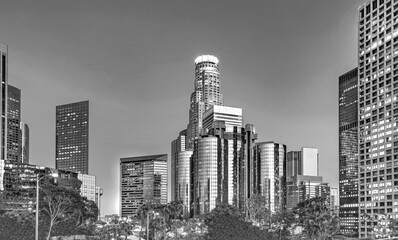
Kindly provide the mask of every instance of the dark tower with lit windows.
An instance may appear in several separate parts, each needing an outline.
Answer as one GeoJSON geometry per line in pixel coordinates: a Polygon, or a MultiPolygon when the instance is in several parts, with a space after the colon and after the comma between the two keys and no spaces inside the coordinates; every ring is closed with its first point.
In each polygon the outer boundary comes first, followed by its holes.
{"type": "Polygon", "coordinates": [[[88,170],[89,150],[88,146],[89,142],[89,101],[83,101],[64,105],[56,106],[56,168],[58,169],[76,172],[86,174],[88,174],[88,170]]]}

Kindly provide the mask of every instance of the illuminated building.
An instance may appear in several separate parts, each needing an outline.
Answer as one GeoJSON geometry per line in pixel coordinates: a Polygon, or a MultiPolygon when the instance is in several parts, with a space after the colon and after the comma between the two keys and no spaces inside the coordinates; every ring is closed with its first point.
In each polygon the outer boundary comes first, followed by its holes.
{"type": "Polygon", "coordinates": [[[56,168],[59,169],[81,173],[88,174],[89,166],[89,102],[86,101],[57,106],[56,111],[56,168]]]}
{"type": "Polygon", "coordinates": [[[11,160],[15,162],[20,161],[20,150],[21,146],[20,131],[21,107],[21,91],[20,89],[10,85],[8,85],[7,106],[7,160],[11,160]]]}
{"type": "Polygon", "coordinates": [[[373,0],[366,3],[359,8],[358,42],[358,77],[359,81],[358,92],[359,117],[358,115],[359,156],[359,237],[370,237],[378,221],[367,221],[365,215],[377,217],[382,216],[398,218],[398,177],[396,173],[398,162],[397,134],[398,110],[398,66],[398,24],[398,2],[390,0],[373,0]]]}
{"type": "Polygon", "coordinates": [[[354,236],[358,236],[358,157],[358,69],[356,68],[339,77],[339,199],[340,207],[339,205],[340,228],[341,232],[345,234],[351,234],[354,236]]]}
{"type": "MultiPolygon", "coordinates": [[[[57,178],[66,180],[73,179],[77,179],[77,173],[45,167],[17,162],[9,160],[0,160],[0,193],[2,193],[4,198],[4,203],[6,210],[19,211],[32,211],[35,209],[36,193],[36,184],[37,174],[40,178],[46,175],[50,175],[53,173],[57,173],[57,178]]],[[[62,181],[62,186],[74,188],[73,182],[66,181],[62,181]]],[[[80,189],[75,189],[76,191],[80,191],[80,189]]],[[[40,181],[43,182],[44,178],[40,181]]]]}
{"type": "Polygon", "coordinates": [[[6,110],[7,102],[7,96],[8,90],[7,92],[8,84],[8,46],[0,43],[0,80],[1,78],[0,93],[1,102],[0,109],[1,113],[0,126],[0,136],[1,134],[0,143],[1,150],[0,155],[0,159],[4,160],[7,156],[7,108],[6,110]]]}

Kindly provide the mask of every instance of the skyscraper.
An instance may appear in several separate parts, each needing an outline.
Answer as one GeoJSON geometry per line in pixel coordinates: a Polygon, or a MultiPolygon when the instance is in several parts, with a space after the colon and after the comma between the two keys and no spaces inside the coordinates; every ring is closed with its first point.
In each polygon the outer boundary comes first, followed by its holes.
{"type": "Polygon", "coordinates": [[[254,193],[257,194],[263,195],[269,202],[270,211],[274,212],[284,208],[286,204],[286,195],[285,197],[286,189],[286,182],[285,178],[286,174],[286,145],[278,143],[272,142],[266,142],[256,143],[254,149],[254,153],[256,166],[254,170],[256,172],[254,180],[254,193]]]}
{"type": "Polygon", "coordinates": [[[56,168],[63,170],[72,171],[80,173],[88,174],[89,166],[89,101],[84,101],[62,105],[56,107],[56,168]]]}
{"type": "Polygon", "coordinates": [[[21,142],[20,140],[21,145],[20,150],[20,162],[25,163],[29,163],[29,128],[27,123],[21,122],[20,125],[20,136],[21,142]]]}
{"type": "Polygon", "coordinates": [[[0,142],[1,150],[0,155],[0,159],[4,159],[3,160],[7,158],[7,108],[6,110],[7,103],[7,99],[8,77],[8,46],[0,43],[0,72],[1,84],[0,88],[1,88],[0,92],[1,104],[0,109],[1,113],[0,126],[0,136],[1,134],[0,142]]]}
{"type": "Polygon", "coordinates": [[[300,151],[291,151],[287,153],[286,176],[288,178],[297,175],[315,176],[319,176],[318,155],[318,149],[307,147],[302,147],[300,151]]]}
{"type": "Polygon", "coordinates": [[[394,148],[398,143],[397,139],[398,105],[397,99],[398,95],[398,46],[397,42],[398,30],[397,22],[398,18],[398,2],[390,0],[371,0],[359,8],[358,42],[358,65],[359,87],[358,94],[359,114],[358,118],[359,124],[359,211],[359,237],[369,237],[374,228],[374,224],[377,224],[377,220],[373,222],[365,220],[365,214],[377,217],[381,215],[398,218],[398,196],[395,189],[398,184],[398,175],[394,173],[398,164],[398,148],[394,148]]]}
{"type": "Polygon", "coordinates": [[[120,185],[121,189],[120,191],[121,195],[120,200],[120,216],[122,217],[135,216],[139,207],[146,203],[157,203],[164,204],[167,200],[167,154],[160,154],[158,155],[154,155],[134,157],[122,158],[120,160],[120,185]]]}
{"type": "Polygon", "coordinates": [[[218,67],[219,61],[214,55],[203,55],[195,58],[195,70],[194,91],[191,95],[189,115],[189,123],[187,127],[187,150],[192,150],[193,146],[194,140],[198,138],[202,129],[202,118],[204,113],[213,105],[223,105],[223,97],[220,91],[220,75],[218,67]]]}
{"type": "Polygon", "coordinates": [[[10,85],[8,85],[8,93],[7,100],[8,98],[7,107],[7,159],[15,162],[20,161],[21,147],[20,125],[21,117],[21,91],[20,89],[10,85]]]}
{"type": "Polygon", "coordinates": [[[340,205],[339,209],[340,227],[342,233],[353,233],[354,235],[358,235],[358,68],[356,68],[339,77],[339,199],[340,205]]]}
{"type": "MultiPolygon", "coordinates": [[[[168,166],[169,170],[168,172],[169,176],[168,181],[168,186],[172,195],[168,197],[169,202],[170,201],[176,200],[176,196],[177,192],[176,191],[176,187],[178,183],[177,181],[178,181],[176,176],[177,172],[179,154],[187,149],[186,148],[186,130],[182,130],[177,138],[178,139],[173,140],[171,144],[171,155],[170,160],[168,166]]],[[[184,166],[186,166],[185,163],[184,166]]],[[[180,162],[181,164],[181,159],[180,162]]]]}

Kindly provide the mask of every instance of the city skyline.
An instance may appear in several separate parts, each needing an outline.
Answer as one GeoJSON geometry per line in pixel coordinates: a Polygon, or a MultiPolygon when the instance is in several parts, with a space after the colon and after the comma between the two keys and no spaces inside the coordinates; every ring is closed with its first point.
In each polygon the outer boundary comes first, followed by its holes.
{"type": "Polygon", "coordinates": [[[193,10],[200,7],[200,3],[152,3],[142,2],[130,3],[126,1],[113,5],[108,2],[73,2],[54,4],[44,1],[36,3],[6,1],[0,12],[0,42],[8,45],[9,83],[23,90],[21,117],[30,125],[30,163],[54,168],[55,130],[55,106],[88,99],[90,103],[90,174],[97,176],[98,185],[104,188],[102,207],[105,214],[118,213],[119,159],[124,157],[146,155],[162,152],[170,154],[170,143],[188,122],[189,101],[194,77],[194,59],[201,54],[214,54],[220,61],[220,82],[224,99],[224,105],[243,108],[243,123],[253,123],[259,135],[258,142],[267,141],[281,142],[287,145],[287,151],[298,151],[303,145],[319,149],[320,176],[333,187],[338,186],[338,116],[337,112],[338,78],[341,74],[355,67],[357,63],[357,9],[366,1],[303,1],[261,2],[216,2],[205,12],[198,13],[193,10]]]}

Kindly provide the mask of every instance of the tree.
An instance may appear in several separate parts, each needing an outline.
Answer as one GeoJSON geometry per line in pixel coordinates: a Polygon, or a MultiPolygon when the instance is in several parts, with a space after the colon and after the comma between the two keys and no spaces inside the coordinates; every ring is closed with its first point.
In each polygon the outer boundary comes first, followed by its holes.
{"type": "Polygon", "coordinates": [[[266,223],[268,219],[269,221],[270,214],[269,210],[267,208],[267,201],[265,197],[259,194],[256,194],[246,200],[246,219],[251,222],[252,222],[254,226],[256,226],[263,227],[266,223]]]}
{"type": "Polygon", "coordinates": [[[76,229],[86,226],[96,218],[98,213],[98,209],[92,201],[88,201],[85,197],[80,196],[80,194],[75,188],[59,186],[48,180],[43,183],[40,189],[40,194],[41,198],[40,203],[40,210],[48,219],[48,230],[47,239],[50,238],[53,228],[60,223],[69,223],[62,227],[65,228],[69,228],[69,230],[76,229]]]}
{"type": "Polygon", "coordinates": [[[273,232],[277,239],[281,239],[279,240],[286,239],[289,235],[290,237],[290,231],[296,220],[294,215],[292,211],[286,210],[279,210],[274,213],[271,218],[271,222],[272,222],[270,231],[271,230],[273,232]]]}
{"type": "Polygon", "coordinates": [[[208,232],[206,235],[206,239],[229,240],[247,239],[258,240],[272,239],[272,236],[266,231],[254,226],[251,222],[246,222],[243,214],[232,206],[230,205],[222,205],[224,204],[218,206],[205,216],[205,222],[208,227],[208,232]]]}
{"type": "Polygon", "coordinates": [[[331,239],[332,236],[338,233],[339,229],[339,220],[337,216],[329,210],[329,206],[328,202],[325,198],[319,197],[315,197],[299,203],[293,210],[298,218],[298,224],[304,228],[304,233],[308,239],[315,240],[320,240],[331,239]]]}
{"type": "MultiPolygon", "coordinates": [[[[177,219],[181,219],[183,214],[183,207],[182,202],[177,201],[173,201],[166,204],[155,204],[151,203],[145,204],[140,207],[137,212],[137,216],[141,223],[141,226],[145,226],[149,225],[149,229],[150,237],[156,239],[165,237],[168,232],[173,230],[173,220],[177,219]]],[[[143,236],[142,232],[140,232],[140,236],[143,236]]]]}

